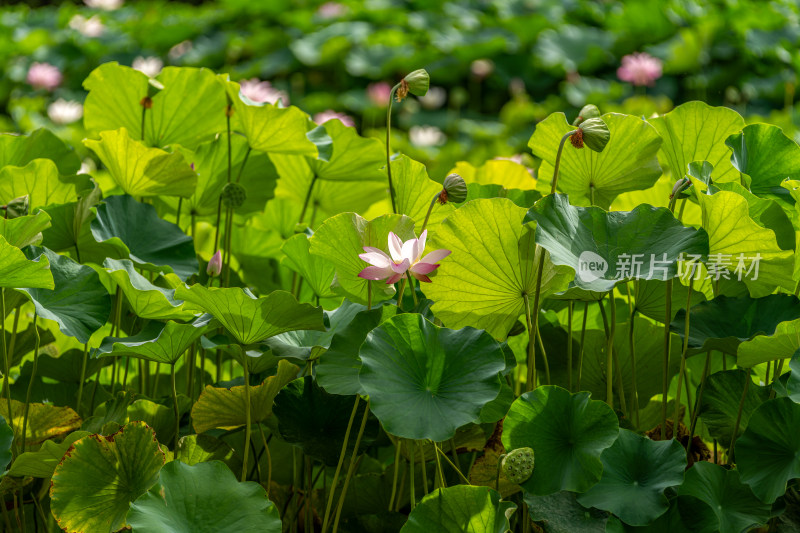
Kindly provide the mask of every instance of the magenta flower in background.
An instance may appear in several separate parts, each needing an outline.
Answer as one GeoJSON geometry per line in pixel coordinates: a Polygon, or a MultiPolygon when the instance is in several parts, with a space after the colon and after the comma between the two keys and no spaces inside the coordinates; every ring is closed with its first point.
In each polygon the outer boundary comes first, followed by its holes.
{"type": "Polygon", "coordinates": [[[367,85],[367,95],[372,104],[377,107],[387,107],[391,94],[392,86],[385,82],[378,82],[367,85]]]}
{"type": "Polygon", "coordinates": [[[222,268],[222,260],[221,251],[217,250],[210,260],[207,267],[207,274],[211,277],[215,277],[220,275],[222,268]]]}
{"type": "Polygon", "coordinates": [[[254,103],[263,103],[276,104],[280,99],[284,105],[289,105],[289,101],[288,94],[281,90],[275,88],[267,81],[262,81],[256,78],[240,81],[240,87],[241,93],[254,103]]]}
{"type": "Polygon", "coordinates": [[[326,122],[330,120],[337,119],[341,121],[343,125],[350,127],[354,127],[355,125],[353,118],[346,114],[332,110],[328,110],[321,112],[314,115],[313,120],[316,124],[321,125],[326,122]]]}
{"type": "Polygon", "coordinates": [[[47,63],[42,63],[34,62],[29,69],[27,75],[27,82],[36,89],[43,89],[51,91],[58,87],[61,83],[63,79],[62,73],[57,67],[47,63]]]}
{"type": "Polygon", "coordinates": [[[617,71],[617,75],[620,80],[632,83],[637,86],[653,86],[655,81],[662,76],[662,64],[661,60],[646,53],[637,53],[623,56],[621,64],[617,71]]]}
{"type": "Polygon", "coordinates": [[[324,19],[338,18],[344,14],[347,10],[346,6],[336,2],[329,1],[324,3],[320,5],[316,12],[318,16],[324,19]]]}
{"type": "Polygon", "coordinates": [[[428,275],[439,267],[439,262],[450,254],[451,250],[441,249],[433,251],[422,257],[426,241],[427,229],[419,237],[402,242],[396,234],[390,232],[388,238],[388,246],[391,256],[379,249],[372,247],[364,247],[364,253],[358,256],[371,265],[363,269],[358,276],[364,279],[373,280],[380,280],[388,278],[386,284],[397,283],[408,270],[417,279],[424,282],[432,282],[428,275]]]}

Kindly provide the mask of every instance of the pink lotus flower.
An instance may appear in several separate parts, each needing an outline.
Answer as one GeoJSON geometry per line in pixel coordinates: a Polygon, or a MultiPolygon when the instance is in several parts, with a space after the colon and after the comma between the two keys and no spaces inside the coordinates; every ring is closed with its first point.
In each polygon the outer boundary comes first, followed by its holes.
{"type": "Polygon", "coordinates": [[[221,272],[222,268],[222,259],[221,252],[222,251],[218,250],[212,257],[208,264],[207,269],[207,274],[211,277],[219,276],[221,272]]]}
{"type": "Polygon", "coordinates": [[[275,88],[267,81],[262,81],[256,78],[240,81],[240,90],[243,95],[253,102],[258,103],[263,103],[276,104],[280,99],[284,105],[289,105],[289,99],[287,93],[281,90],[275,88]]]}
{"type": "Polygon", "coordinates": [[[367,85],[367,95],[372,104],[377,107],[385,107],[388,105],[392,90],[392,86],[385,82],[378,82],[367,85]]]}
{"type": "Polygon", "coordinates": [[[343,15],[347,10],[345,6],[336,2],[328,1],[319,6],[316,13],[320,18],[326,19],[337,18],[343,15]]]}
{"type": "Polygon", "coordinates": [[[629,82],[637,86],[653,86],[654,82],[662,76],[662,64],[661,60],[646,53],[635,53],[623,57],[621,66],[617,69],[617,75],[620,80],[629,82]]]}
{"type": "Polygon", "coordinates": [[[419,237],[402,242],[398,236],[391,231],[388,236],[388,246],[391,256],[376,247],[363,247],[365,252],[358,257],[372,265],[363,269],[358,276],[364,279],[373,280],[379,280],[387,278],[386,284],[397,283],[408,270],[417,279],[424,282],[432,282],[428,275],[439,267],[437,263],[449,255],[452,251],[444,249],[438,249],[422,257],[426,241],[427,229],[419,237]]]}
{"type": "Polygon", "coordinates": [[[321,112],[314,115],[313,119],[316,124],[320,125],[330,120],[337,119],[341,121],[343,125],[349,127],[353,127],[355,124],[353,118],[343,113],[330,110],[325,111],[321,112]]]}
{"type": "Polygon", "coordinates": [[[41,63],[35,62],[30,67],[27,74],[27,82],[36,89],[43,89],[51,91],[58,87],[61,83],[63,78],[61,71],[57,67],[47,63],[41,63]]]}

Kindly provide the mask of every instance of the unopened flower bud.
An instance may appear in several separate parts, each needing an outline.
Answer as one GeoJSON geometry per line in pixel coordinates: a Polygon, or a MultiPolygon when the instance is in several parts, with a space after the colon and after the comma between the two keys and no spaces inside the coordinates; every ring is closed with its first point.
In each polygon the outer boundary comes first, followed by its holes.
{"type": "Polygon", "coordinates": [[[691,183],[688,178],[680,178],[674,185],[671,193],[669,197],[671,200],[677,194],[685,188],[686,188],[688,183],[691,183]]]}
{"type": "Polygon", "coordinates": [[[583,142],[587,147],[596,152],[602,152],[608,143],[610,138],[610,132],[608,127],[604,121],[600,118],[590,118],[582,122],[578,127],[581,132],[583,142]]]}
{"type": "Polygon", "coordinates": [[[29,195],[25,195],[20,197],[10,200],[7,205],[2,207],[5,209],[5,218],[10,219],[21,217],[29,214],[29,195]]]}
{"type": "Polygon", "coordinates": [[[579,113],[578,117],[573,121],[573,126],[579,126],[583,122],[588,119],[595,118],[599,118],[601,115],[599,109],[594,104],[588,104],[583,107],[579,113]]]}
{"type": "Polygon", "coordinates": [[[440,204],[444,204],[448,202],[460,203],[466,200],[467,196],[467,187],[465,181],[459,174],[454,173],[448,175],[443,182],[443,187],[438,200],[440,204]]]}
{"type": "Polygon", "coordinates": [[[407,90],[412,94],[419,97],[424,96],[428,91],[430,83],[430,77],[428,73],[425,69],[418,69],[408,74],[403,80],[407,85],[407,90]]]}
{"type": "Polygon", "coordinates": [[[533,472],[534,468],[534,452],[532,448],[528,447],[524,447],[513,450],[507,454],[502,458],[501,466],[503,473],[508,480],[515,484],[520,484],[529,479],[533,472]]]}
{"type": "Polygon", "coordinates": [[[209,277],[215,277],[220,275],[222,268],[222,257],[221,252],[219,249],[212,257],[208,264],[206,271],[209,277]]]}

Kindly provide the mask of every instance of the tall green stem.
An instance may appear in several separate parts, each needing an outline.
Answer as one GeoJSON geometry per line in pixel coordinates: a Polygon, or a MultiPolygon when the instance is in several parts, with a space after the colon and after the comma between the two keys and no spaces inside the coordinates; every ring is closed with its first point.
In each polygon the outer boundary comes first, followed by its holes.
{"type": "Polygon", "coordinates": [[[269,497],[270,488],[272,476],[272,465],[271,454],[269,449],[268,442],[265,436],[261,423],[259,423],[258,426],[264,448],[267,458],[268,463],[267,466],[267,481],[266,486],[267,496],[269,497]]]}
{"type": "Polygon", "coordinates": [[[670,325],[672,318],[672,297],[673,279],[668,279],[665,285],[665,309],[664,332],[663,368],[662,387],[661,440],[666,440],[666,430],[669,386],[669,362],[671,347],[671,338],[670,325]]]}
{"type": "Polygon", "coordinates": [[[635,342],[634,327],[636,315],[635,307],[633,308],[630,315],[629,334],[629,348],[631,360],[632,384],[632,394],[631,403],[637,429],[640,423],[639,416],[639,408],[638,393],[637,376],[636,359],[635,342]]]}
{"type": "MultiPolygon", "coordinates": [[[[680,401],[682,383],[685,370],[689,336],[691,300],[693,290],[693,277],[690,277],[690,280],[687,293],[684,338],[677,384],[673,422],[673,437],[677,436],[677,432],[679,425],[680,401]]],[[[687,409],[692,407],[687,405],[687,409]]]]}
{"type": "Polygon", "coordinates": [[[734,461],[734,447],[741,421],[744,404],[746,400],[749,387],[751,380],[749,369],[745,369],[746,375],[742,396],[738,407],[737,416],[730,444],[728,450],[728,465],[732,464],[734,461]]]}
{"type": "Polygon", "coordinates": [[[349,466],[338,501],[332,532],[333,533],[337,532],[340,519],[349,484],[350,481],[355,473],[357,466],[360,462],[360,457],[357,461],[358,452],[365,429],[370,409],[369,406],[369,400],[367,400],[361,423],[352,454],[349,466]]]}
{"type": "Polygon", "coordinates": [[[711,351],[710,349],[707,353],[701,380],[700,388],[692,412],[690,425],[689,440],[687,446],[687,455],[690,456],[692,444],[699,412],[706,383],[710,368],[711,351]]]}
{"type": "Polygon", "coordinates": [[[580,336],[580,341],[578,361],[578,373],[577,377],[576,390],[580,391],[582,372],[584,353],[584,345],[587,322],[589,301],[585,301],[584,304],[581,333],[580,336]]]}
{"type": "Polygon", "coordinates": [[[531,310],[527,293],[523,293],[523,298],[525,306],[526,322],[528,333],[528,340],[526,392],[535,389],[536,374],[535,353],[535,336],[533,322],[531,314],[531,310]]]}
{"type": "Polygon", "coordinates": [[[413,441],[409,441],[409,456],[410,460],[409,464],[410,468],[410,509],[413,511],[416,505],[415,472],[416,465],[415,456],[415,449],[416,447],[413,441]]]}
{"type": "Polygon", "coordinates": [[[400,458],[401,456],[402,440],[398,438],[395,442],[395,447],[394,470],[393,475],[392,490],[389,502],[388,510],[391,511],[395,498],[397,487],[397,483],[398,479],[400,458]]]}
{"type": "Polygon", "coordinates": [[[249,373],[247,361],[247,356],[240,348],[240,351],[244,374],[245,396],[245,418],[246,422],[245,433],[245,440],[243,458],[243,465],[241,477],[242,482],[246,481],[248,457],[251,435],[251,407],[249,377],[249,373]]]}
{"type": "MultiPolygon", "coordinates": [[[[616,308],[614,298],[614,288],[609,292],[610,312],[611,317],[610,319],[609,332],[607,340],[606,353],[607,387],[606,386],[607,401],[608,405],[613,409],[614,405],[613,392],[613,344],[616,326],[616,308]]],[[[600,304],[602,307],[602,300],[600,304]]]]}
{"type": "Polygon", "coordinates": [[[81,409],[81,405],[84,386],[86,370],[87,366],[88,358],[88,342],[84,346],[83,356],[82,361],[79,387],[77,395],[76,412],[80,413],[81,409]]]}
{"type": "MultiPolygon", "coordinates": [[[[33,325],[35,340],[33,355],[33,364],[31,374],[27,391],[23,418],[21,448],[21,453],[25,453],[26,441],[26,434],[30,403],[31,395],[38,365],[38,355],[40,344],[40,338],[37,326],[37,314],[34,312],[33,325]]],[[[9,418],[12,418],[12,413],[9,409],[9,418]]]]}
{"type": "Polygon", "coordinates": [[[359,405],[360,397],[357,394],[346,430],[339,458],[330,489],[328,495],[323,521],[322,533],[325,533],[328,528],[334,495],[343,463],[346,455],[350,434],[359,405]]]}
{"type": "Polygon", "coordinates": [[[571,130],[562,136],[559,145],[557,152],[554,166],[554,170],[553,179],[551,185],[551,194],[555,194],[557,187],[557,183],[559,170],[560,166],[560,162],[564,146],[566,142],[577,130],[571,130]]]}
{"type": "Polygon", "coordinates": [[[178,445],[180,436],[180,416],[177,396],[176,383],[176,373],[175,368],[176,364],[174,361],[171,365],[171,388],[173,404],[173,410],[175,421],[174,450],[177,454],[178,445]]]}
{"type": "Polygon", "coordinates": [[[424,231],[427,225],[434,206],[436,202],[440,197],[441,191],[435,194],[430,204],[428,209],[422,226],[420,230],[420,235],[424,231]]]}
{"type": "Polygon", "coordinates": [[[408,279],[410,288],[412,293],[415,309],[419,306],[418,298],[416,294],[416,287],[413,279],[411,275],[410,271],[406,271],[406,275],[408,279]]]}
{"type": "Polygon", "coordinates": [[[573,323],[574,301],[570,300],[568,304],[568,325],[567,354],[568,390],[573,393],[573,363],[572,359],[573,345],[573,323]]]}
{"type": "Polygon", "coordinates": [[[2,348],[3,364],[3,383],[7,404],[7,411],[9,420],[7,422],[9,426],[13,429],[10,388],[9,376],[10,372],[10,360],[11,354],[8,353],[6,349],[5,335],[6,331],[5,326],[6,308],[5,303],[4,292],[5,288],[0,287],[0,327],[0,348],[2,348]]]}
{"type": "Polygon", "coordinates": [[[397,89],[401,86],[400,82],[391,89],[387,110],[386,125],[386,164],[391,204],[393,213],[397,213],[395,194],[393,186],[391,167],[391,150],[390,146],[391,138],[391,121],[392,105],[397,89]]]}

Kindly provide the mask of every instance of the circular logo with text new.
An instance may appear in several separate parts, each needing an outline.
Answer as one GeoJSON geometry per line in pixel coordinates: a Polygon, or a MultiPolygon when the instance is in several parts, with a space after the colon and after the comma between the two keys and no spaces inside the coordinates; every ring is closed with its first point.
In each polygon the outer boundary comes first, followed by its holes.
{"type": "Polygon", "coordinates": [[[602,256],[590,251],[584,251],[579,256],[577,276],[581,281],[588,282],[594,281],[603,277],[608,269],[608,263],[602,256]]]}

